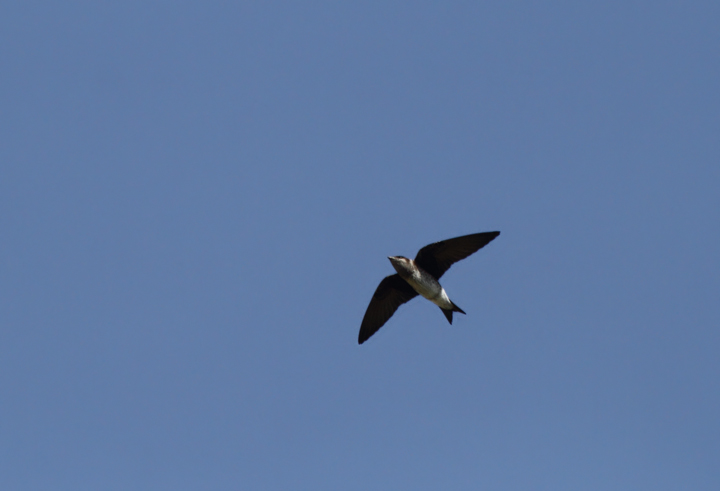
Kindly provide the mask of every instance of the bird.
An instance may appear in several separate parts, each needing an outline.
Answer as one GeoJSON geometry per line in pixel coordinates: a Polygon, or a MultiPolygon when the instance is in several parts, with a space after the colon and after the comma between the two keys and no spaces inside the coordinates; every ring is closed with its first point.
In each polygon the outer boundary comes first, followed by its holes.
{"type": "Polygon", "coordinates": [[[453,312],[465,313],[462,309],[452,302],[439,282],[440,278],[454,263],[466,258],[486,245],[499,235],[500,231],[494,231],[467,235],[449,239],[427,245],[419,250],[414,260],[401,256],[387,256],[397,273],[387,276],[381,281],[373,295],[362,321],[358,337],[358,343],[363,344],[384,325],[401,305],[420,295],[439,306],[449,323],[452,324],[453,312]]]}

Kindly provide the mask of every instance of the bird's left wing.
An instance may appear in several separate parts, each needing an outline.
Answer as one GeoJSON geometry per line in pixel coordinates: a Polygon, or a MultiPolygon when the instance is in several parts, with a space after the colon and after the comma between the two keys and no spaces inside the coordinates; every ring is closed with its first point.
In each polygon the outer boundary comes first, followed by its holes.
{"type": "Polygon", "coordinates": [[[486,245],[501,233],[500,232],[487,232],[474,234],[453,238],[428,245],[419,250],[414,262],[423,269],[438,279],[456,262],[461,260],[467,257],[486,245]]]}
{"type": "Polygon", "coordinates": [[[404,280],[397,274],[393,274],[383,279],[377,288],[372,298],[364,316],[359,333],[358,340],[359,345],[363,343],[383,326],[399,307],[419,294],[404,280]]]}

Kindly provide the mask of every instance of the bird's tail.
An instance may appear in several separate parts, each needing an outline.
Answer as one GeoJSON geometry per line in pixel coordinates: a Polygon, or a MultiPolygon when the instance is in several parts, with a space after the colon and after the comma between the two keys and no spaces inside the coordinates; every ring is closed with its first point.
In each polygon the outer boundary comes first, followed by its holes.
{"type": "Polygon", "coordinates": [[[442,311],[445,316],[450,324],[452,324],[453,312],[458,312],[463,314],[467,314],[451,301],[452,307],[452,309],[445,309],[441,308],[442,311]]]}

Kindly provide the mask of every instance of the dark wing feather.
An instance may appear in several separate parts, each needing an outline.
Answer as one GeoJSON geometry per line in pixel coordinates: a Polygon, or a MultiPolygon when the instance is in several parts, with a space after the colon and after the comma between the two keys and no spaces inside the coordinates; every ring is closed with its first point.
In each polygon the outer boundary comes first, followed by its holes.
{"type": "Polygon", "coordinates": [[[423,269],[438,279],[450,268],[452,264],[465,258],[479,250],[499,235],[501,233],[496,231],[468,235],[450,239],[431,244],[424,247],[419,251],[415,259],[415,263],[423,269]]]}
{"type": "Polygon", "coordinates": [[[359,333],[358,340],[359,344],[363,343],[383,326],[399,307],[399,306],[417,296],[418,294],[410,285],[397,274],[393,274],[383,279],[377,288],[372,298],[364,316],[359,333]]]}

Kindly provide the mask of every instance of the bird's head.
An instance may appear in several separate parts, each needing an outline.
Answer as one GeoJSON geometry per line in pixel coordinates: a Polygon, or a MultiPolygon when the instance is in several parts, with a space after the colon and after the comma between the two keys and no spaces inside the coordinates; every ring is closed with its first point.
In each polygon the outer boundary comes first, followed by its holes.
{"type": "Polygon", "coordinates": [[[408,275],[412,273],[413,267],[412,260],[402,256],[389,256],[388,258],[396,271],[402,276],[408,275]]]}

